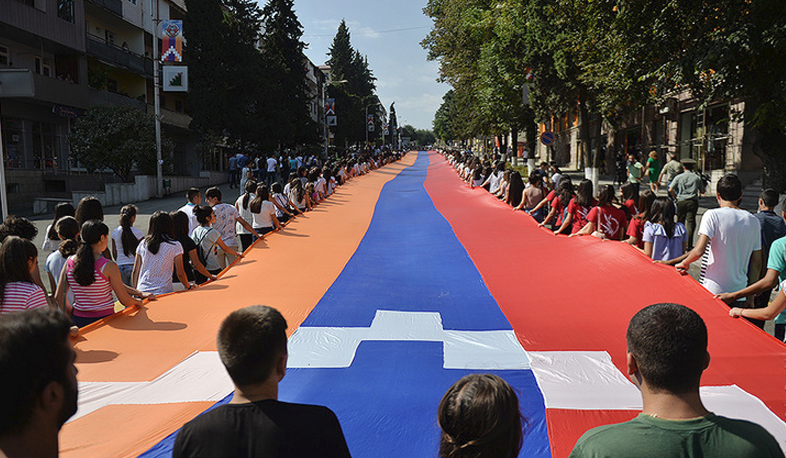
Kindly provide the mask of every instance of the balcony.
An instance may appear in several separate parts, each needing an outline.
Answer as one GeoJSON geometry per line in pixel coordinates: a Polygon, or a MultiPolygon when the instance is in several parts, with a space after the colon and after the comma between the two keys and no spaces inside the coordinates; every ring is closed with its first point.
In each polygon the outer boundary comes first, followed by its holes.
{"type": "Polygon", "coordinates": [[[89,102],[91,106],[96,105],[130,106],[140,110],[141,111],[146,111],[146,106],[145,102],[119,94],[89,88],[89,102]]]}
{"type": "Polygon", "coordinates": [[[153,61],[137,54],[114,45],[108,44],[103,38],[88,34],[86,42],[88,54],[106,62],[117,65],[139,74],[146,76],[152,76],[153,72],[153,61]]]}
{"type": "Polygon", "coordinates": [[[118,16],[122,18],[123,16],[122,0],[87,0],[92,3],[97,5],[118,16]]]}
{"type": "Polygon", "coordinates": [[[88,89],[86,85],[71,83],[54,78],[36,74],[31,72],[34,81],[35,89],[35,94],[34,99],[38,100],[71,107],[82,108],[87,108],[88,89]]]}

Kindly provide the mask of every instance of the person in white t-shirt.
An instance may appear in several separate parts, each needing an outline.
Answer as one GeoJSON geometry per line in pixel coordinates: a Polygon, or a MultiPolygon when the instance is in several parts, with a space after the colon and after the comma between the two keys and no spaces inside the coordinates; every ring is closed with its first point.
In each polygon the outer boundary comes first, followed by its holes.
{"type": "Polygon", "coordinates": [[[276,180],[277,176],[277,172],[278,162],[274,154],[270,153],[266,161],[267,166],[267,170],[266,181],[269,187],[276,180]]]}
{"type": "Polygon", "coordinates": [[[199,226],[199,224],[195,216],[193,211],[196,206],[200,204],[202,200],[200,192],[198,188],[193,187],[188,190],[186,195],[188,202],[178,210],[184,212],[189,218],[189,234],[192,233],[195,228],[199,226]]]}
{"type": "MultiPolygon", "coordinates": [[[[76,242],[81,229],[75,217],[67,216],[59,219],[55,225],[56,230],[61,243],[56,251],[50,253],[45,262],[44,270],[48,275],[51,291],[55,292],[59,281],[62,270],[65,265],[68,258],[76,253],[80,242],[76,242]]],[[[73,291],[69,290],[66,296],[69,303],[73,303],[73,291]]]]}
{"type": "MultiPolygon", "coordinates": [[[[699,229],[699,239],[697,244],[675,267],[682,272],[686,272],[691,263],[701,258],[701,270],[700,283],[711,292],[717,294],[737,291],[758,280],[762,260],[760,223],[751,213],[738,207],[742,194],[742,185],[737,175],[727,174],[718,181],[716,195],[720,208],[708,210],[702,217],[699,229]]],[[[752,296],[746,300],[752,307],[752,296]]],[[[729,306],[741,306],[739,302],[729,306]]]]}
{"type": "Polygon", "coordinates": [[[120,225],[112,231],[111,235],[112,243],[112,254],[120,270],[122,280],[124,284],[131,285],[133,268],[135,261],[135,257],[136,249],[140,241],[144,236],[143,232],[134,226],[138,209],[135,205],[128,204],[121,208],[120,217],[120,225]]]}
{"type": "Polygon", "coordinates": [[[173,292],[173,272],[177,272],[177,277],[186,290],[191,287],[184,269],[182,256],[183,248],[173,237],[174,226],[171,217],[168,212],[158,211],[151,216],[150,227],[151,233],[139,244],[136,250],[136,256],[133,274],[134,283],[139,291],[156,295],[173,292]]]}
{"type": "Polygon", "coordinates": [[[254,229],[259,235],[263,235],[281,227],[276,215],[276,207],[269,199],[269,192],[266,185],[261,185],[257,187],[256,196],[251,202],[249,206],[254,220],[253,225],[254,229]]]}
{"type": "MultiPolygon", "coordinates": [[[[253,223],[253,216],[249,208],[249,204],[254,198],[257,185],[256,181],[248,181],[244,189],[244,193],[239,196],[234,205],[240,216],[245,222],[250,224],[253,223]]],[[[254,239],[253,232],[246,229],[244,225],[236,223],[236,232],[244,251],[253,243],[254,239]]]]}
{"type": "MultiPolygon", "coordinates": [[[[211,226],[220,232],[223,243],[234,251],[239,252],[239,244],[237,236],[236,227],[238,224],[253,234],[253,227],[246,220],[242,218],[238,210],[232,205],[223,203],[221,190],[217,187],[212,187],[207,190],[205,195],[206,201],[213,209],[216,220],[211,226]]],[[[218,254],[217,260],[222,269],[232,263],[237,258],[222,250],[218,254]]]]}

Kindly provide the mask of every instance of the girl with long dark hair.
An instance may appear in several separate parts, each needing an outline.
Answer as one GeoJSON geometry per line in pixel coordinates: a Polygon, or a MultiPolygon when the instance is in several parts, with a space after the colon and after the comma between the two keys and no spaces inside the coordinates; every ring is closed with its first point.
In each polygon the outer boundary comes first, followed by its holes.
{"type": "Polygon", "coordinates": [[[136,254],[136,250],[144,234],[140,229],[134,227],[135,222],[138,209],[135,205],[130,204],[122,207],[120,213],[120,225],[112,231],[111,235],[112,243],[112,254],[120,270],[124,284],[128,285],[132,285],[132,275],[136,254]]]}
{"type": "Polygon", "coordinates": [[[543,206],[546,202],[550,202],[550,210],[548,214],[538,226],[542,227],[556,218],[555,227],[559,228],[562,224],[566,208],[568,204],[575,194],[574,187],[571,178],[565,174],[559,181],[556,189],[550,192],[545,199],[539,206],[543,206]]]}
{"type": "Polygon", "coordinates": [[[255,198],[251,202],[250,207],[253,217],[253,227],[259,235],[263,235],[281,227],[276,215],[276,206],[270,201],[268,189],[264,184],[257,187],[255,198]]]}
{"type": "Polygon", "coordinates": [[[542,207],[538,205],[544,200],[545,194],[542,175],[534,171],[529,178],[529,186],[524,189],[522,202],[516,207],[516,210],[524,209],[525,212],[530,214],[539,224],[543,219],[542,207]]]}
{"type": "Polygon", "coordinates": [[[569,201],[562,224],[554,233],[559,234],[569,233],[574,234],[580,231],[587,223],[587,216],[592,208],[597,205],[597,201],[593,197],[593,186],[590,180],[584,178],[579,184],[574,197],[569,201]]]}
{"type": "Polygon", "coordinates": [[[523,439],[523,426],[526,422],[520,413],[518,397],[515,392],[505,380],[493,374],[471,374],[462,378],[449,388],[440,402],[438,409],[438,423],[442,431],[439,450],[439,458],[514,458],[519,455],[523,439]]]}
{"type": "MultiPolygon", "coordinates": [[[[90,220],[95,220],[104,221],[104,213],[102,203],[96,197],[88,196],[81,199],[75,211],[75,217],[81,227],[86,222],[90,220]]],[[[103,255],[106,259],[113,260],[112,255],[108,247],[107,248],[103,255]]]]}
{"type": "Polygon", "coordinates": [[[50,253],[57,250],[61,241],[55,228],[57,221],[66,216],[75,217],[75,208],[71,203],[65,202],[61,202],[55,207],[54,218],[51,224],[48,225],[46,229],[44,242],[41,248],[43,253],[50,253]]]}
{"type": "Polygon", "coordinates": [[[109,241],[109,228],[100,220],[89,220],[81,226],[80,234],[81,242],[76,253],[67,260],[60,277],[55,295],[55,303],[65,309],[67,314],[72,314],[75,326],[82,327],[113,314],[115,301],[113,292],[124,306],[141,306],[143,298],[153,298],[150,294],[143,293],[123,284],[117,264],[103,256],[109,241]],[[69,289],[73,291],[74,301],[70,304],[64,302],[65,294],[69,289]],[[131,295],[138,296],[134,299],[131,295]]]}
{"type": "Polygon", "coordinates": [[[183,264],[183,249],[180,243],[174,239],[174,228],[171,216],[167,212],[157,211],[151,217],[149,235],[137,246],[133,275],[134,282],[139,290],[154,294],[162,294],[174,292],[172,281],[174,271],[185,290],[189,289],[190,285],[183,264]]]}
{"type": "Polygon", "coordinates": [[[510,182],[508,186],[508,190],[505,202],[510,206],[515,208],[519,206],[522,201],[522,197],[524,189],[524,183],[519,172],[515,171],[510,174],[510,182]]]}
{"type": "Polygon", "coordinates": [[[46,294],[40,286],[33,282],[32,271],[37,269],[37,249],[31,241],[17,236],[7,236],[0,247],[0,315],[48,306],[46,294]]]}
{"type": "Polygon", "coordinates": [[[627,220],[625,212],[614,205],[615,197],[615,191],[613,185],[602,185],[598,197],[598,205],[592,208],[587,215],[587,224],[578,232],[570,236],[594,235],[600,238],[612,240],[621,240],[624,233],[627,220]]]}
{"type": "MultiPolygon", "coordinates": [[[[189,236],[189,217],[183,211],[178,211],[170,214],[173,224],[173,236],[175,240],[181,244],[184,253],[183,258],[183,264],[186,275],[189,282],[196,281],[195,271],[207,279],[214,280],[218,277],[208,271],[199,259],[196,243],[189,236]]],[[[173,288],[178,290],[180,285],[179,280],[176,271],[173,276],[173,288]]]]}
{"type": "Polygon", "coordinates": [[[686,227],[680,222],[675,223],[675,213],[673,201],[666,197],[658,197],[652,202],[650,220],[645,225],[642,237],[644,244],[644,254],[656,261],[670,261],[683,255],[687,248],[688,241],[686,227]]]}
{"type": "MultiPolygon", "coordinates": [[[[626,243],[633,245],[640,249],[644,250],[644,243],[642,239],[642,235],[644,230],[645,224],[650,220],[651,208],[656,196],[651,190],[645,189],[639,196],[637,207],[641,211],[631,219],[626,233],[628,236],[626,243]]],[[[633,185],[627,182],[623,187],[626,185],[633,185]]]]}
{"type": "MultiPolygon", "coordinates": [[[[76,219],[70,216],[66,216],[57,221],[55,225],[58,236],[61,241],[59,248],[48,256],[45,262],[44,271],[47,272],[52,293],[56,291],[62,269],[69,257],[75,254],[79,246],[78,238],[80,227],[76,219]]],[[[72,294],[68,299],[73,301],[72,294]]]]}
{"type": "Polygon", "coordinates": [[[305,190],[302,182],[299,178],[295,178],[290,183],[290,187],[289,196],[290,200],[301,213],[311,209],[311,201],[309,195],[305,190]]]}

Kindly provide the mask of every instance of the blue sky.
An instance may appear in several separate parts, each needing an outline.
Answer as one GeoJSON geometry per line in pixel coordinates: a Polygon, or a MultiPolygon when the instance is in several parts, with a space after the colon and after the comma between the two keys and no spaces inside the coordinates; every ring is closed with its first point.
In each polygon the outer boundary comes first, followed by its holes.
{"type": "MultiPolygon", "coordinates": [[[[346,21],[349,28],[353,47],[368,57],[370,67],[377,78],[377,93],[387,109],[394,100],[399,121],[421,129],[431,129],[434,114],[448,89],[448,85],[437,83],[438,63],[426,61],[426,53],[419,43],[430,30],[431,20],[421,12],[427,0],[360,1],[354,0],[295,0],[296,12],[304,28],[303,41],[310,45],[305,54],[317,65],[323,64],[327,58],[326,54],[342,18],[346,21]]],[[[264,0],[259,0],[260,5],[264,5],[264,0]]]]}

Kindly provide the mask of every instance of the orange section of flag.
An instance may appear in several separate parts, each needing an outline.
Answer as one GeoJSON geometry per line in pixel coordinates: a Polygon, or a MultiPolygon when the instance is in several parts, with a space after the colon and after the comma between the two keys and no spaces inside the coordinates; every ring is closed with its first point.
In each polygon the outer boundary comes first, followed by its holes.
{"type": "MultiPolygon", "coordinates": [[[[79,382],[143,382],[153,380],[197,351],[216,351],[215,339],[220,321],[233,310],[256,304],[270,305],[280,310],[287,320],[289,335],[301,324],[341,272],[357,248],[368,228],[381,190],[386,183],[396,177],[402,169],[414,163],[417,154],[409,154],[400,161],[352,180],[312,211],[296,218],[282,230],[269,235],[251,248],[244,259],[240,260],[217,281],[190,291],[164,296],[138,310],[127,310],[81,332],[75,345],[79,382]]],[[[106,407],[65,425],[61,433],[61,456],[137,456],[207,407],[201,403],[150,406],[114,406],[106,407]]]]}

